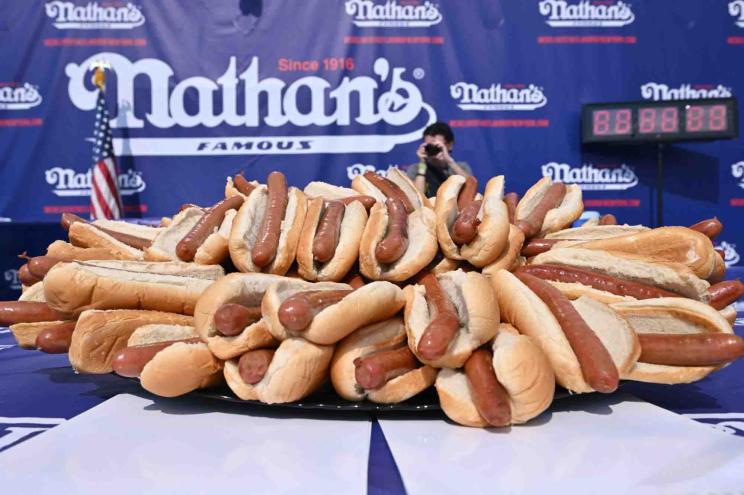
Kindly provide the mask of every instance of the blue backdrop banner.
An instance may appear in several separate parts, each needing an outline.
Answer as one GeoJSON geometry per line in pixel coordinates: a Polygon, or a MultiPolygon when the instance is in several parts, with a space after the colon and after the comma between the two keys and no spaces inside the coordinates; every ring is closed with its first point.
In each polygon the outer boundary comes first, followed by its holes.
{"type": "MultiPolygon", "coordinates": [[[[269,1],[85,0],[0,0],[0,185],[0,216],[15,221],[55,221],[64,210],[86,215],[89,206],[91,154],[96,90],[91,80],[93,62],[108,61],[107,99],[120,170],[119,183],[128,216],[155,217],[173,213],[184,201],[210,205],[221,195],[225,177],[243,170],[248,177],[262,179],[274,168],[284,171],[294,186],[318,179],[344,185],[358,172],[411,164],[424,127],[438,119],[449,123],[455,130],[454,158],[468,162],[481,182],[495,174],[506,174],[508,190],[523,191],[543,175],[583,187],[587,210],[613,213],[623,222],[653,224],[656,217],[655,185],[658,150],[655,146],[581,147],[580,112],[582,103],[737,96],[744,91],[744,0],[667,0],[629,2],[618,0],[344,0],[269,1]]],[[[716,214],[727,226],[720,241],[730,265],[738,264],[744,233],[737,219],[744,204],[744,145],[738,140],[665,146],[661,152],[666,170],[664,205],[666,224],[687,224],[716,214]]]]}

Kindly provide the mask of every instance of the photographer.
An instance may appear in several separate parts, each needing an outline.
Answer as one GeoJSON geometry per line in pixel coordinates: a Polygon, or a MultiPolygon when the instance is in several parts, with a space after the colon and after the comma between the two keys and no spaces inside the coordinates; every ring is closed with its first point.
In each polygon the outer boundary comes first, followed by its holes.
{"type": "Polygon", "coordinates": [[[464,162],[455,162],[451,155],[454,142],[454,136],[451,128],[445,122],[437,122],[428,126],[423,132],[423,140],[416,153],[419,160],[418,164],[411,165],[407,171],[408,175],[415,183],[416,187],[426,195],[431,197],[435,195],[440,185],[451,175],[456,174],[466,177],[472,174],[470,167],[464,162]]]}

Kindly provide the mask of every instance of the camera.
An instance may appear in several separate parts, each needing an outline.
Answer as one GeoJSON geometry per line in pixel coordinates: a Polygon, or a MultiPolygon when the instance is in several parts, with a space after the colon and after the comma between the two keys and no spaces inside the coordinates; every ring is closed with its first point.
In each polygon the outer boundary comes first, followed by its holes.
{"type": "Polygon", "coordinates": [[[434,144],[426,144],[424,149],[427,156],[431,157],[435,156],[441,152],[442,150],[441,146],[434,144]]]}

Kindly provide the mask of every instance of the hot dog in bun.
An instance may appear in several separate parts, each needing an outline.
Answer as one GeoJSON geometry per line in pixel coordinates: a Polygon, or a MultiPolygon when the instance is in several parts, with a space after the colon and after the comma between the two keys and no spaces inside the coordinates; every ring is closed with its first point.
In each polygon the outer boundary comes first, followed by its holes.
{"type": "Polygon", "coordinates": [[[530,337],[521,334],[509,324],[500,324],[498,332],[493,342],[474,351],[460,370],[444,369],[439,372],[435,384],[443,411],[452,420],[463,425],[475,427],[499,427],[523,423],[537,416],[547,409],[553,400],[555,384],[555,377],[548,359],[530,337]]]}
{"type": "Polygon", "coordinates": [[[548,233],[557,231],[565,228],[580,217],[583,210],[582,192],[577,184],[567,185],[558,182],[554,183],[549,177],[543,177],[527,191],[519,202],[515,211],[515,224],[524,232],[526,240],[536,236],[543,236],[548,233]]]}
{"type": "Polygon", "coordinates": [[[405,326],[401,318],[396,317],[361,328],[345,338],[337,346],[331,365],[331,380],[336,391],[343,398],[353,401],[368,400],[381,403],[398,403],[413,397],[433,384],[437,371],[431,367],[420,363],[408,347],[405,326]]]}
{"type": "Polygon", "coordinates": [[[483,196],[477,193],[477,180],[472,176],[467,178],[457,175],[452,175],[438,188],[436,201],[437,237],[441,248],[447,258],[464,259],[476,267],[482,267],[495,261],[502,253],[506,247],[509,234],[509,223],[507,207],[503,200],[504,184],[504,176],[494,177],[488,181],[483,196]]]}

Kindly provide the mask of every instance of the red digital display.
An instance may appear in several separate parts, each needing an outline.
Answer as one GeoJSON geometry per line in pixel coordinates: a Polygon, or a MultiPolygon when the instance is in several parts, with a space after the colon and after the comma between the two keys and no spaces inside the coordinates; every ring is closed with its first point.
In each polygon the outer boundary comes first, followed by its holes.
{"type": "Polygon", "coordinates": [[[687,132],[699,132],[722,131],[726,129],[727,125],[727,109],[725,105],[720,104],[714,105],[687,105],[685,109],[686,117],[686,128],[687,132]]]}
{"type": "Polygon", "coordinates": [[[735,98],[716,98],[718,99],[661,101],[646,101],[584,105],[582,112],[582,140],[586,143],[598,142],[673,141],[726,139],[738,137],[738,106],[735,98]]]}

